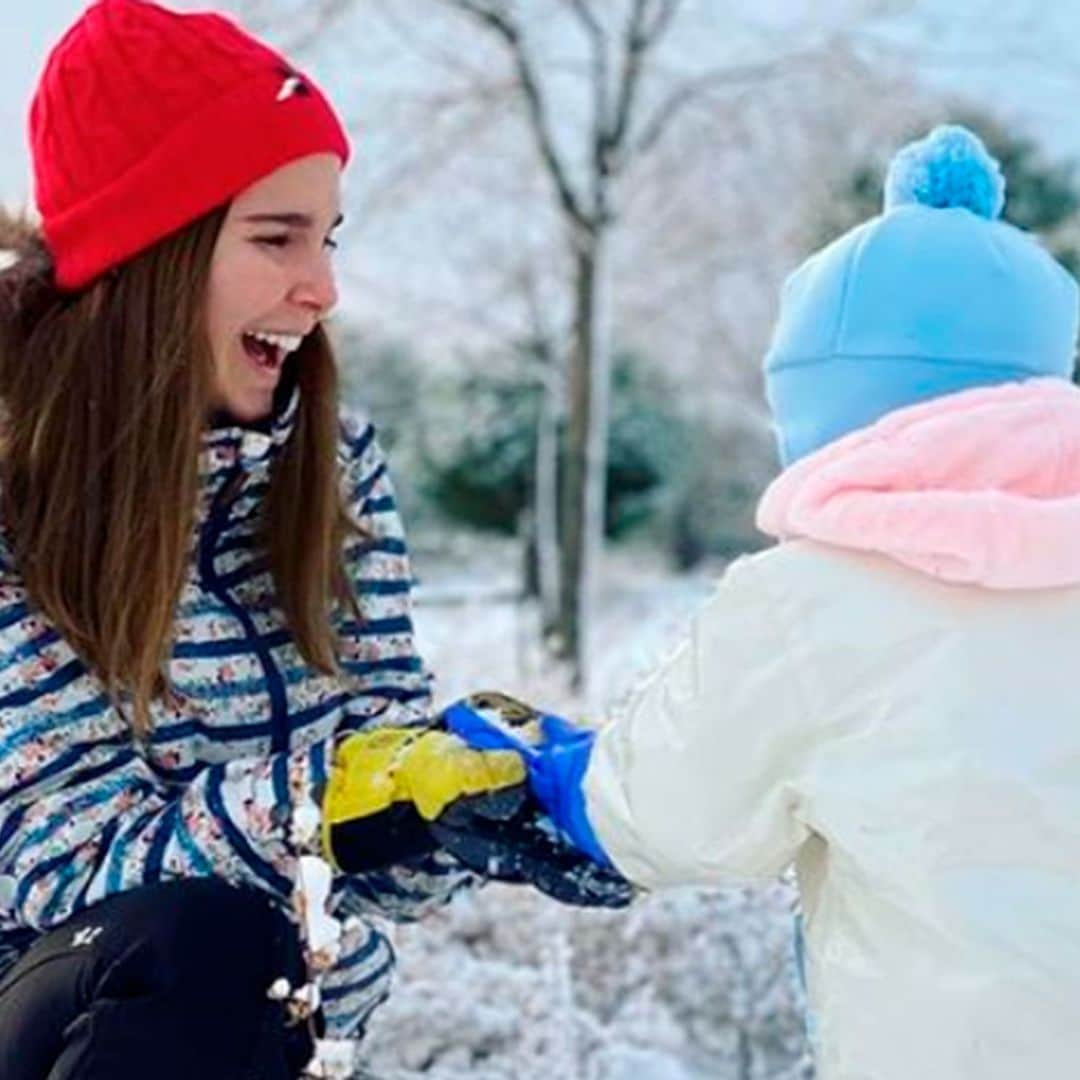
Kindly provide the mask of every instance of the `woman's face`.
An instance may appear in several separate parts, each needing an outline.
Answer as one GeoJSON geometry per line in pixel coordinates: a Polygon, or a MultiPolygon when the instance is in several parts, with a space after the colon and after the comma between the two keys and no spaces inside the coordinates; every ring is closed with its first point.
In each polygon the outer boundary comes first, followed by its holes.
{"type": "Polygon", "coordinates": [[[213,410],[225,412],[242,424],[266,418],[272,411],[274,391],[281,377],[284,360],[335,304],[337,297],[331,260],[333,231],[340,222],[340,163],[334,154],[317,154],[293,161],[263,178],[233,199],[212,254],[207,301],[208,325],[214,365],[213,410]]]}

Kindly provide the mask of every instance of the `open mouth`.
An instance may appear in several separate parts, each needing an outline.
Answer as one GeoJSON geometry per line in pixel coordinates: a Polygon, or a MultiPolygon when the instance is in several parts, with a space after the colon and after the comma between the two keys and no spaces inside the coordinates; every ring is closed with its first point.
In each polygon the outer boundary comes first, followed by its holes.
{"type": "Polygon", "coordinates": [[[243,334],[242,339],[243,346],[247,355],[261,368],[269,371],[276,370],[282,363],[284,355],[281,347],[259,339],[249,334],[243,334]]]}
{"type": "Polygon", "coordinates": [[[281,366],[285,358],[299,347],[302,340],[300,335],[281,334],[257,331],[242,333],[242,342],[245,353],[260,369],[269,372],[276,372],[281,366]]]}

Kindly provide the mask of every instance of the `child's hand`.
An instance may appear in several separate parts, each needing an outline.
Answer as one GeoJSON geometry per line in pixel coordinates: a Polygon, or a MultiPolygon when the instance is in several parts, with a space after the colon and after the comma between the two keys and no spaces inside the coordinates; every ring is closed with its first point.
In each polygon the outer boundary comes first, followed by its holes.
{"type": "Polygon", "coordinates": [[[524,786],[491,795],[459,800],[429,826],[441,846],[476,873],[501,882],[530,885],[561,902],[577,906],[619,908],[631,903],[635,889],[614,869],[596,863],[563,839],[541,806],[524,786]]]}
{"type": "Polygon", "coordinates": [[[472,695],[450,706],[443,714],[447,727],[475,749],[490,751],[512,749],[519,753],[527,766],[530,788],[558,829],[577,847],[599,864],[610,867],[611,863],[596,837],[586,815],[582,785],[595,739],[594,730],[576,726],[558,716],[541,713],[530,706],[500,693],[484,692],[472,695]]]}

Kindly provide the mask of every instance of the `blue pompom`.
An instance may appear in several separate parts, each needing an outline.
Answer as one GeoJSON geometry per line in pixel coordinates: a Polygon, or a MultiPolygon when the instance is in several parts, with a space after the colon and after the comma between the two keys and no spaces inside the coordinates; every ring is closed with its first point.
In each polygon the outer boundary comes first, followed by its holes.
{"type": "Polygon", "coordinates": [[[918,204],[937,208],[960,207],[993,221],[1001,214],[1005,200],[1005,181],[996,159],[991,156],[980,139],[967,128],[957,125],[938,126],[925,137],[902,148],[891,162],[885,182],[885,211],[907,204],[918,204]]]}

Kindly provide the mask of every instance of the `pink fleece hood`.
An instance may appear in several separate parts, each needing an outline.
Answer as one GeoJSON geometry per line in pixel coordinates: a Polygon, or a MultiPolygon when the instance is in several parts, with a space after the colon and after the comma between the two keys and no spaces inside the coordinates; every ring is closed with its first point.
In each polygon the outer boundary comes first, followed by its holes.
{"type": "Polygon", "coordinates": [[[1035,589],[1080,585],[1080,389],[1060,378],[1044,378],[952,394],[891,413],[874,424],[833,442],[784,471],[767,490],[756,512],[759,529],[781,540],[805,538],[840,547],[881,554],[944,581],[1001,589],[1035,589]]]}

